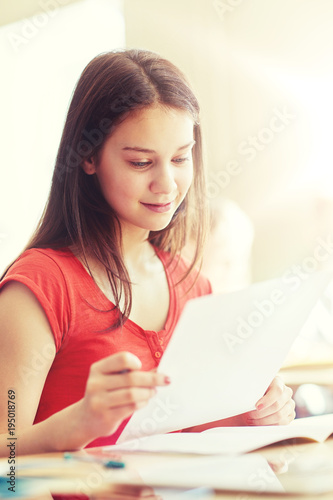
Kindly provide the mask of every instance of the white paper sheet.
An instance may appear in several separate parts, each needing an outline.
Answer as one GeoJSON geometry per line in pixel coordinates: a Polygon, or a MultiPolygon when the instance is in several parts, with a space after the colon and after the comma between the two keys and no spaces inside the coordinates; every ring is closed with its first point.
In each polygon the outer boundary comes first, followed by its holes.
{"type": "Polygon", "coordinates": [[[264,493],[283,493],[284,489],[265,458],[258,454],[251,454],[238,457],[204,457],[179,460],[166,464],[162,468],[160,464],[143,466],[138,468],[137,472],[146,484],[152,486],[166,486],[171,485],[175,487],[198,487],[202,486],[222,490],[264,493]]]}
{"type": "Polygon", "coordinates": [[[246,289],[231,293],[207,296],[191,300],[187,303],[171,340],[163,356],[158,371],[171,377],[171,385],[159,388],[156,395],[152,398],[147,406],[135,412],[118,440],[118,443],[143,436],[169,432],[243,413],[254,409],[254,405],[264,393],[281,366],[292,344],[320,296],[332,278],[331,273],[316,273],[301,280],[295,276],[255,284],[246,289]]]}
{"type": "Polygon", "coordinates": [[[156,488],[156,486],[153,491],[155,496],[164,500],[214,500],[215,496],[214,492],[211,488],[201,487],[189,490],[185,490],[177,488],[165,487],[156,488]]]}
{"type": "Polygon", "coordinates": [[[231,427],[220,427],[211,429],[201,433],[179,433],[163,434],[148,436],[107,447],[108,451],[134,451],[172,453],[190,453],[206,455],[213,454],[236,455],[249,452],[279,441],[294,438],[306,438],[323,443],[333,432],[333,414],[325,415],[296,419],[291,424],[283,426],[231,427]]]}

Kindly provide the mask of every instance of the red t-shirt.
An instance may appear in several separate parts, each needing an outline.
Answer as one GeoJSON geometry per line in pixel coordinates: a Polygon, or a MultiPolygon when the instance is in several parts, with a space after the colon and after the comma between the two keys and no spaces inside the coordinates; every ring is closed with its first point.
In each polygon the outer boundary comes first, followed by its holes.
{"type": "MultiPolygon", "coordinates": [[[[165,329],[157,332],[145,330],[129,319],[121,329],[104,332],[115,320],[115,311],[111,311],[113,305],[97,286],[82,264],[69,249],[58,250],[46,249],[32,249],[25,252],[17,259],[0,284],[0,289],[5,283],[15,280],[25,285],[33,292],[47,315],[54,338],[56,349],[56,355],[46,379],[34,422],[37,423],[81,399],[84,395],[89,369],[92,363],[119,351],[128,351],[136,355],[141,361],[143,370],[150,370],[157,366],[169,341],[186,302],[192,298],[211,293],[211,286],[206,278],[201,275],[192,287],[193,279],[192,275],[177,285],[186,270],[186,264],[182,259],[168,266],[169,254],[165,252],[158,252],[159,257],[164,266],[169,286],[170,304],[165,329]]],[[[88,446],[103,446],[115,443],[126,423],[127,418],[113,435],[97,439],[88,446]]]]}

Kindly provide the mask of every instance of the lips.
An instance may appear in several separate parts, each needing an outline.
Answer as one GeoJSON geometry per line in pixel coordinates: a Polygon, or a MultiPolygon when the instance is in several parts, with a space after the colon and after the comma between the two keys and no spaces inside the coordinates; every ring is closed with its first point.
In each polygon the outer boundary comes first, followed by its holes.
{"type": "Polygon", "coordinates": [[[143,203],[142,204],[144,207],[154,212],[159,213],[165,213],[169,211],[172,207],[174,203],[174,201],[169,201],[171,202],[161,204],[157,204],[143,203]]]}

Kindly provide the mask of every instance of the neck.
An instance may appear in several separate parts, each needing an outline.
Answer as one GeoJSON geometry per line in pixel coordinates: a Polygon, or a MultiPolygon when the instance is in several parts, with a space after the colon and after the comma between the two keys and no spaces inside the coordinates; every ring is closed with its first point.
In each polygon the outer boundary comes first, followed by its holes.
{"type": "Polygon", "coordinates": [[[125,264],[129,271],[132,269],[137,269],[143,266],[148,262],[156,255],[152,247],[148,241],[149,232],[141,229],[134,230],[126,227],[122,227],[122,251],[125,264]]]}
{"type": "MultiPolygon", "coordinates": [[[[139,272],[141,272],[155,260],[156,255],[154,250],[148,241],[149,231],[138,228],[130,228],[125,225],[122,225],[122,254],[125,265],[130,275],[132,274],[136,275],[139,272]]],[[[92,255],[88,255],[88,263],[92,273],[97,276],[100,272],[101,268],[100,263],[94,259],[92,255]]],[[[85,265],[83,257],[75,246],[70,246],[71,250],[78,259],[85,265]]]]}

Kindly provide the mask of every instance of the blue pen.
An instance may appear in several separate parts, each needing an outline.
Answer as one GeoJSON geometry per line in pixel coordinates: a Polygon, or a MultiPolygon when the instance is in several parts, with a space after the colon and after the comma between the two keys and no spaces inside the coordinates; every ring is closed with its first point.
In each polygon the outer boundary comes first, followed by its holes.
{"type": "Polygon", "coordinates": [[[118,469],[123,468],[125,467],[125,463],[121,461],[115,460],[106,460],[100,459],[96,457],[90,456],[84,456],[76,455],[69,453],[65,452],[67,453],[64,453],[64,458],[67,459],[71,459],[80,461],[98,463],[102,465],[107,468],[118,469]]]}

